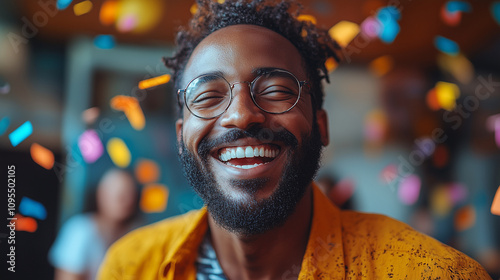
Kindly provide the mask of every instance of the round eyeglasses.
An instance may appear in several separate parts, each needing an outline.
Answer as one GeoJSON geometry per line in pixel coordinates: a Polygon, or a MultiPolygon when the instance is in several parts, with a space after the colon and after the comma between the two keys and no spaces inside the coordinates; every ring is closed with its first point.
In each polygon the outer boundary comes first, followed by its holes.
{"type": "Polygon", "coordinates": [[[197,117],[204,119],[211,119],[222,115],[229,107],[233,99],[233,89],[236,84],[245,84],[249,85],[252,99],[255,105],[265,112],[273,114],[281,114],[290,111],[299,101],[302,89],[307,81],[300,81],[291,73],[287,71],[279,69],[275,69],[265,72],[259,75],[251,82],[242,81],[231,84],[222,75],[216,74],[206,74],[198,76],[189,82],[185,89],[178,89],[178,97],[179,105],[182,107],[180,94],[183,94],[184,103],[189,111],[197,117]]]}

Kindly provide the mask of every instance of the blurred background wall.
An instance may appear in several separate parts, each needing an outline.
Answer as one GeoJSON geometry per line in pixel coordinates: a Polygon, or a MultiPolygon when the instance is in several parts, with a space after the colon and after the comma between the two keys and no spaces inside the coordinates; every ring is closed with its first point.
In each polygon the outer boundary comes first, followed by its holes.
{"type": "MultiPolygon", "coordinates": [[[[330,83],[326,85],[325,108],[329,114],[331,145],[324,151],[322,167],[317,177],[329,177],[342,191],[351,209],[380,213],[399,219],[480,261],[495,276],[500,274],[500,219],[489,210],[500,182],[500,1],[362,0],[345,1],[303,0],[302,20],[315,21],[342,44],[342,64],[328,63],[330,83]]],[[[0,166],[2,181],[8,180],[8,166],[15,166],[15,213],[19,222],[16,234],[16,279],[52,279],[54,270],[47,261],[47,253],[64,221],[86,209],[86,198],[106,170],[114,166],[132,171],[139,183],[140,206],[145,224],[201,207],[202,203],[184,179],[176,157],[174,124],[177,103],[173,86],[168,80],[169,71],[162,65],[161,58],[172,54],[175,32],[197,10],[194,1],[126,0],[89,1],[21,0],[0,2],[0,166]],[[155,77],[161,78],[142,85],[138,82],[155,77]]],[[[9,230],[3,227],[0,233],[2,275],[7,272],[6,258],[9,230]]],[[[7,196],[10,185],[3,189],[4,208],[9,208],[7,196]]],[[[2,209],[4,221],[14,216],[2,209]]]]}

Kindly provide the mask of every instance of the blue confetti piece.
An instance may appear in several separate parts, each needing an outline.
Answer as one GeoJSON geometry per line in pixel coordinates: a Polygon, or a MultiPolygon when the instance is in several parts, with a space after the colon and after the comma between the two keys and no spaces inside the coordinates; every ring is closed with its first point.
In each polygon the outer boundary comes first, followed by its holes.
{"type": "Polygon", "coordinates": [[[47,216],[47,212],[45,208],[41,203],[31,199],[27,197],[23,197],[20,202],[19,209],[20,213],[24,215],[25,216],[30,216],[41,220],[45,220],[47,216]]]}
{"type": "Polygon", "coordinates": [[[389,21],[385,23],[382,23],[382,27],[381,31],[378,36],[382,42],[389,44],[393,42],[398,34],[400,30],[400,28],[397,22],[393,21],[389,21]]]}
{"type": "Polygon", "coordinates": [[[57,1],[56,5],[59,10],[61,10],[65,9],[71,4],[72,0],[57,0],[57,1]]]}
{"type": "Polygon", "coordinates": [[[113,36],[111,35],[99,35],[95,37],[94,42],[95,46],[101,49],[112,49],[115,45],[115,41],[113,36]]]}
{"type": "Polygon", "coordinates": [[[378,10],[377,17],[380,21],[384,22],[385,21],[392,20],[397,21],[401,19],[401,14],[399,10],[394,6],[386,6],[388,7],[384,7],[378,10]]]}
{"type": "Polygon", "coordinates": [[[460,49],[457,43],[451,40],[441,36],[436,36],[434,42],[435,45],[437,49],[444,53],[454,56],[458,54],[460,50],[460,49]]]}
{"type": "Polygon", "coordinates": [[[464,1],[450,1],[446,3],[446,9],[449,13],[462,12],[471,12],[472,8],[470,4],[468,2],[464,1]]]}
{"type": "Polygon", "coordinates": [[[9,134],[9,138],[13,147],[15,147],[33,133],[33,129],[32,125],[30,121],[27,121],[24,123],[19,127],[15,130],[9,134]]]}
{"type": "Polygon", "coordinates": [[[491,12],[495,21],[500,25],[500,2],[493,2],[491,6],[491,12]]]}
{"type": "Polygon", "coordinates": [[[5,117],[0,120],[0,136],[3,135],[6,131],[10,124],[10,119],[7,117],[5,117]]]}

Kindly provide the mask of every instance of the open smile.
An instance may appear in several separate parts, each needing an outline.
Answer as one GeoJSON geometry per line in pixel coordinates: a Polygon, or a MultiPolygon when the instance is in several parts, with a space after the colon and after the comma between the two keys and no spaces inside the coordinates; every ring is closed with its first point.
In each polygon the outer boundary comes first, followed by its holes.
{"type": "Polygon", "coordinates": [[[280,153],[280,147],[276,145],[272,144],[260,144],[262,145],[241,146],[225,147],[218,150],[218,159],[225,164],[232,167],[243,169],[251,169],[263,165],[267,164],[273,161],[280,153]]]}

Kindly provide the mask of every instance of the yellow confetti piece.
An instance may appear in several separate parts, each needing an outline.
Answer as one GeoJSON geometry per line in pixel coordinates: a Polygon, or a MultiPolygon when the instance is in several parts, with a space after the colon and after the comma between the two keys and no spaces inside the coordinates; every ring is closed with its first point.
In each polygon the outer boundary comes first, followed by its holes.
{"type": "Polygon", "coordinates": [[[338,64],[336,60],[332,57],[331,57],[327,59],[325,63],[325,66],[328,72],[332,72],[334,70],[338,67],[338,64]]]}
{"type": "Polygon", "coordinates": [[[495,194],[491,208],[491,213],[495,215],[499,215],[500,217],[500,187],[498,187],[496,194],[495,194]]]}
{"type": "Polygon", "coordinates": [[[469,205],[463,207],[458,210],[455,216],[454,220],[454,224],[457,231],[462,231],[466,230],[470,228],[475,224],[476,218],[476,212],[473,206],[469,205]]]}
{"type": "Polygon", "coordinates": [[[474,67],[467,57],[460,53],[454,56],[442,53],[440,53],[437,60],[440,69],[449,73],[458,81],[463,84],[467,84],[471,82],[474,76],[474,67]]]}
{"type": "Polygon", "coordinates": [[[352,22],[346,21],[341,21],[337,23],[337,24],[330,28],[328,32],[331,38],[337,41],[341,46],[345,48],[359,33],[360,32],[360,28],[358,24],[352,22]]]}
{"type": "Polygon", "coordinates": [[[198,7],[196,3],[194,3],[190,8],[190,12],[192,15],[196,14],[197,10],[198,12],[198,7]]]}
{"type": "Polygon", "coordinates": [[[161,184],[151,184],[143,187],[140,203],[140,207],[143,212],[150,213],[155,213],[162,212],[166,209],[168,198],[169,192],[167,187],[161,184]]]}
{"type": "Polygon", "coordinates": [[[378,77],[381,77],[387,74],[394,66],[394,60],[390,55],[386,55],[377,58],[372,61],[369,66],[370,70],[378,77]]]}
{"type": "Polygon", "coordinates": [[[87,13],[90,12],[93,6],[92,2],[88,0],[81,2],[74,5],[73,8],[74,14],[77,16],[79,16],[87,13]]]}
{"type": "Polygon", "coordinates": [[[130,165],[131,159],[131,155],[130,151],[124,141],[118,138],[111,138],[107,143],[106,147],[109,155],[111,159],[115,165],[121,168],[125,168],[130,165]]]}
{"type": "Polygon", "coordinates": [[[160,174],[160,169],[155,161],[151,160],[143,159],[144,160],[140,160],[135,169],[135,171],[136,177],[139,183],[143,184],[152,183],[158,181],[160,174]]]}
{"type": "Polygon", "coordinates": [[[99,15],[99,19],[102,24],[105,25],[110,25],[114,23],[117,19],[120,7],[118,1],[112,0],[108,0],[102,4],[99,15]]]}
{"type": "Polygon", "coordinates": [[[436,93],[438,101],[438,102],[443,109],[450,111],[454,109],[456,105],[456,100],[460,95],[460,90],[458,86],[452,83],[444,82],[437,82],[436,87],[436,93]]]}
{"type": "Polygon", "coordinates": [[[315,25],[317,24],[317,21],[315,17],[311,15],[307,14],[302,14],[297,17],[297,20],[301,21],[305,21],[310,22],[315,25]]]}
{"type": "Polygon", "coordinates": [[[31,144],[30,152],[31,156],[34,161],[39,165],[48,170],[49,170],[53,167],[54,163],[54,155],[51,151],[44,147],[36,143],[31,144]]]}
{"type": "Polygon", "coordinates": [[[145,125],[145,118],[142,110],[137,99],[133,97],[127,96],[119,95],[112,98],[110,104],[113,109],[122,111],[124,112],[132,127],[137,130],[142,130],[145,125]]]}
{"type": "Polygon", "coordinates": [[[145,80],[140,81],[138,85],[139,89],[145,89],[168,83],[170,81],[171,77],[169,74],[164,74],[166,75],[163,75],[145,80]]]}
{"type": "Polygon", "coordinates": [[[225,3],[225,0],[217,0],[218,3],[221,4],[225,3]]]}
{"type": "Polygon", "coordinates": [[[447,215],[450,211],[453,205],[451,200],[448,194],[448,192],[447,188],[443,186],[439,186],[432,192],[430,200],[431,208],[433,212],[434,213],[438,216],[443,217],[447,215]]]}

